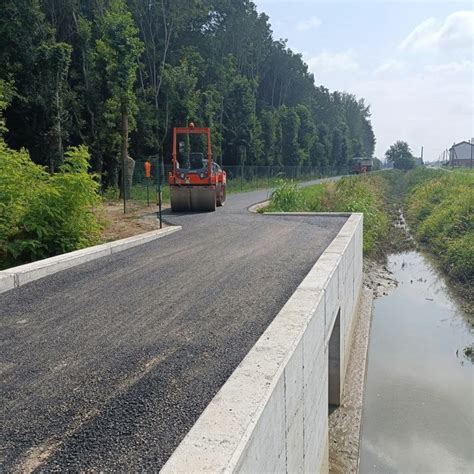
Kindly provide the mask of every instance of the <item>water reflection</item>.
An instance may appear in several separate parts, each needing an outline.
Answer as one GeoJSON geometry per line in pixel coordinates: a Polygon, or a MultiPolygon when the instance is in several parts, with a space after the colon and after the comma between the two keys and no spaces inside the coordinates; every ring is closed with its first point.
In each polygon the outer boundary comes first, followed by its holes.
{"type": "Polygon", "coordinates": [[[360,473],[425,472],[455,473],[474,472],[473,452],[474,442],[474,403],[473,366],[470,360],[462,355],[464,347],[472,344],[471,327],[465,315],[450,297],[443,280],[425,258],[419,252],[410,252],[390,257],[389,265],[400,285],[388,295],[375,301],[369,349],[369,356],[363,416],[360,473]]]}

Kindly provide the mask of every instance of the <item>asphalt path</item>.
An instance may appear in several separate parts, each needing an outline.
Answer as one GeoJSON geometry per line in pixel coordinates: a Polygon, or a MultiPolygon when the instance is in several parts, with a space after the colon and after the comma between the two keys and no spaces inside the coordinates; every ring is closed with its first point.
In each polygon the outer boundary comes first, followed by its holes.
{"type": "Polygon", "coordinates": [[[206,406],[282,307],[346,220],[341,217],[289,217],[263,216],[246,211],[249,206],[268,197],[267,191],[230,195],[225,207],[214,213],[165,216],[169,222],[184,226],[182,231],[147,244],[75,267],[0,295],[1,448],[0,471],[78,471],[156,471],[163,465],[206,406]]]}

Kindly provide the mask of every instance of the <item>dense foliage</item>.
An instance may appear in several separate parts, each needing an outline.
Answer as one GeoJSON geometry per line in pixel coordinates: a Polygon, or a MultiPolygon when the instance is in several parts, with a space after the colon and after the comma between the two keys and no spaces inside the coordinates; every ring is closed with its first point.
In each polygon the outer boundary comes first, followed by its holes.
{"type": "Polygon", "coordinates": [[[417,239],[428,247],[438,258],[447,272],[453,277],[463,282],[472,284],[474,280],[474,173],[467,171],[445,172],[441,171],[437,172],[427,170],[413,171],[414,176],[409,177],[409,190],[406,207],[408,221],[414,232],[417,239]]]}
{"type": "Polygon", "coordinates": [[[65,153],[64,161],[55,174],[49,174],[44,167],[34,163],[24,149],[18,151],[7,147],[2,134],[6,132],[2,112],[13,96],[13,91],[5,82],[0,80],[0,268],[5,268],[15,264],[24,263],[89,246],[97,242],[99,237],[100,226],[93,211],[98,199],[98,183],[88,171],[89,165],[89,156],[85,146],[68,148],[65,153]]]}
{"type": "Polygon", "coordinates": [[[131,157],[140,158],[157,154],[170,161],[170,127],[192,121],[213,127],[214,157],[225,165],[312,165],[324,172],[328,170],[345,170],[349,159],[354,156],[372,156],[375,142],[368,105],[349,94],[329,91],[315,82],[301,56],[288,49],[284,41],[273,39],[267,15],[258,13],[254,4],[248,0],[3,0],[0,18],[0,78],[14,85],[16,92],[6,114],[8,131],[5,140],[14,150],[25,146],[34,161],[55,170],[63,164],[65,147],[86,144],[90,152],[92,170],[98,173],[106,186],[117,184],[121,152],[123,159],[128,143],[131,157]]]}
{"type": "Polygon", "coordinates": [[[66,151],[64,163],[54,175],[47,173],[43,167],[32,162],[26,151],[10,150],[0,138],[0,174],[1,178],[0,195],[0,268],[28,262],[92,245],[98,242],[100,228],[92,209],[98,200],[97,190],[98,184],[88,172],[88,153],[84,147],[71,148],[66,151]]]}

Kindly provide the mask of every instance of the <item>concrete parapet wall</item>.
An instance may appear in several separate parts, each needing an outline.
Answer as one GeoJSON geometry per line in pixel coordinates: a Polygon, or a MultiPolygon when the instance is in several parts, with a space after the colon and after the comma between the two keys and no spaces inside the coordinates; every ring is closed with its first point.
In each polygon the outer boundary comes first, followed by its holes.
{"type": "Polygon", "coordinates": [[[295,292],[210,403],[162,469],[163,473],[209,472],[328,472],[328,406],[330,389],[332,401],[340,400],[350,348],[353,324],[362,282],[362,214],[351,214],[339,233],[318,260],[295,292]]]}

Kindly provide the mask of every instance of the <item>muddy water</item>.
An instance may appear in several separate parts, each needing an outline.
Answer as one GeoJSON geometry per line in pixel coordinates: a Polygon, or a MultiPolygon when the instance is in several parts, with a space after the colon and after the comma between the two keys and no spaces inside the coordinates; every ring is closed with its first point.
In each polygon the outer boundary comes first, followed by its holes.
{"type": "Polygon", "coordinates": [[[375,300],[372,326],[369,345],[368,367],[363,411],[360,468],[360,473],[463,473],[474,472],[474,367],[471,360],[463,354],[463,349],[472,344],[472,328],[466,316],[450,297],[443,279],[419,252],[408,252],[389,257],[389,268],[400,283],[389,295],[375,300]]]}

